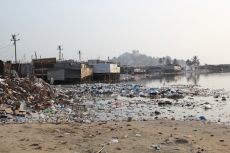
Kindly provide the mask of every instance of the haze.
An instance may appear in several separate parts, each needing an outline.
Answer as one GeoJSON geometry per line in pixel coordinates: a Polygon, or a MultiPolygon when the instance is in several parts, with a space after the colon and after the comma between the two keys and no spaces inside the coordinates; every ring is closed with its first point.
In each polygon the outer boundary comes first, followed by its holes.
{"type": "MultiPolygon", "coordinates": [[[[1,28],[0,43],[0,48],[13,44],[11,34],[19,34],[18,38],[21,40],[17,42],[18,55],[18,59],[22,61],[25,53],[27,62],[31,60],[31,54],[34,58],[34,51],[36,51],[38,56],[43,58],[52,57],[58,57],[57,45],[62,45],[64,58],[78,60],[78,51],[81,50],[83,60],[94,59],[104,59],[116,57],[126,52],[132,52],[132,50],[139,50],[141,54],[157,57],[170,56],[171,58],[184,59],[184,60],[191,59],[195,54],[199,57],[201,64],[229,64],[230,44],[230,1],[228,0],[168,0],[67,0],[69,1],[61,0],[23,0],[19,1],[15,0],[1,0],[0,11],[1,28]]],[[[10,60],[14,61],[14,47],[7,47],[0,50],[2,60],[10,60]]]]}

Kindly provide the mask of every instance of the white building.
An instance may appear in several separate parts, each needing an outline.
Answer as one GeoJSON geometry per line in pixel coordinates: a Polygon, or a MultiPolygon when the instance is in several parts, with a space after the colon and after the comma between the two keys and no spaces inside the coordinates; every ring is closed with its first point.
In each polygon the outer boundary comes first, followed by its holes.
{"type": "Polygon", "coordinates": [[[133,50],[132,53],[134,56],[139,56],[139,50],[133,50]]]}
{"type": "Polygon", "coordinates": [[[93,73],[120,73],[120,67],[116,64],[100,60],[88,60],[88,65],[89,65],[93,66],[93,73]]]}

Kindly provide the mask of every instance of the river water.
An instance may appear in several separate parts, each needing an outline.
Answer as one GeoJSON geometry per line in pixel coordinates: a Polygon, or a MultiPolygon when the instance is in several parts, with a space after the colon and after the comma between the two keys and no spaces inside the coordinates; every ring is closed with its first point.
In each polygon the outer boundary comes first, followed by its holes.
{"type": "MultiPolygon", "coordinates": [[[[204,116],[208,120],[215,122],[224,124],[225,123],[229,124],[230,118],[230,101],[229,97],[224,101],[222,101],[221,97],[215,99],[213,96],[197,97],[192,98],[187,96],[186,98],[180,99],[176,101],[169,99],[174,103],[178,103],[182,104],[187,102],[192,103],[196,106],[192,108],[190,107],[183,107],[175,105],[169,106],[160,107],[156,105],[151,105],[142,104],[137,107],[133,107],[132,111],[134,115],[138,119],[137,112],[142,112],[144,115],[141,117],[148,118],[153,118],[149,114],[157,110],[161,112],[161,114],[157,116],[160,118],[163,117],[174,118],[177,120],[182,120],[187,118],[192,115],[195,119],[199,119],[200,116],[204,116]],[[204,109],[204,103],[207,102],[211,105],[212,109],[204,109]]],[[[204,74],[192,73],[188,73],[183,75],[179,75],[167,76],[159,78],[147,78],[131,81],[127,81],[123,83],[129,84],[133,84],[144,85],[148,87],[161,87],[171,85],[197,85],[203,88],[212,90],[213,89],[219,89],[227,91],[230,91],[230,73],[220,73],[204,74]]],[[[125,98],[120,96],[117,98],[129,101],[133,101],[142,99],[143,98],[125,98]]],[[[165,98],[163,100],[170,100],[165,98]]]]}
{"type": "Polygon", "coordinates": [[[174,75],[166,76],[159,78],[149,78],[138,80],[130,81],[126,81],[126,83],[137,84],[145,85],[149,87],[160,87],[170,85],[176,85],[180,84],[185,85],[198,85],[204,88],[217,89],[223,89],[230,91],[230,73],[209,73],[205,74],[193,73],[185,73],[187,74],[179,75],[174,75]]]}

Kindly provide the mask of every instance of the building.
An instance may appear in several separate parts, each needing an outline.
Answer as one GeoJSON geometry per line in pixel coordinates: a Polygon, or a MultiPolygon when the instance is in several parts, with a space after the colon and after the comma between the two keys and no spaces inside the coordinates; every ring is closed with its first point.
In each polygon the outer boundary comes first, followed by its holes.
{"type": "Polygon", "coordinates": [[[93,68],[93,79],[96,80],[112,80],[114,81],[119,80],[120,74],[120,66],[117,64],[110,62],[99,60],[88,60],[88,65],[92,66],[93,68]]]}
{"type": "Polygon", "coordinates": [[[58,81],[81,81],[86,78],[89,77],[91,77],[93,73],[93,68],[86,65],[86,64],[74,62],[75,61],[58,61],[58,62],[54,64],[54,68],[49,68],[47,74],[47,80],[50,81],[52,77],[52,79],[57,82],[58,81]]]}
{"type": "Polygon", "coordinates": [[[164,73],[177,73],[181,72],[181,66],[179,65],[174,65],[170,64],[168,65],[164,65],[160,66],[164,73]]]}
{"type": "Polygon", "coordinates": [[[45,58],[41,59],[34,59],[32,60],[33,68],[33,73],[36,77],[41,78],[46,81],[47,81],[47,77],[48,69],[53,68],[54,68],[54,64],[56,63],[56,58],[45,58]]]}
{"type": "Polygon", "coordinates": [[[139,50],[133,50],[132,53],[134,56],[139,56],[139,50]]]}

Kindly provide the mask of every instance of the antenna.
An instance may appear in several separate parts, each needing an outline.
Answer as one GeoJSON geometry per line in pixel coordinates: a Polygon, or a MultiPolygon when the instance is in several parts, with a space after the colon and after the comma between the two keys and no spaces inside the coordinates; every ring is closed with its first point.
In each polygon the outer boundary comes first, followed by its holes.
{"type": "Polygon", "coordinates": [[[59,50],[59,61],[61,61],[61,50],[63,50],[63,48],[61,48],[61,44],[60,47],[59,45],[57,50],[59,50]]]}
{"type": "Polygon", "coordinates": [[[34,51],[35,53],[35,59],[37,59],[36,51],[34,51]]]}

